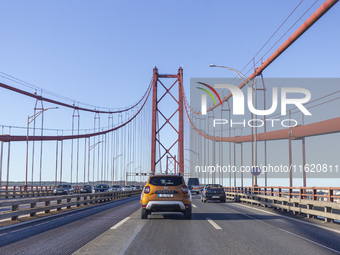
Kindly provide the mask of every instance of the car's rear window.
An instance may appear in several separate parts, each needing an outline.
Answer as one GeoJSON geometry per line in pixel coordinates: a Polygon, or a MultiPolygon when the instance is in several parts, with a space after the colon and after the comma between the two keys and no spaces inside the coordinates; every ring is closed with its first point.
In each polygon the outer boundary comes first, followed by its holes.
{"type": "Polygon", "coordinates": [[[109,186],[107,185],[102,185],[98,184],[97,186],[96,184],[96,188],[109,188],[109,186]]]}
{"type": "Polygon", "coordinates": [[[223,188],[222,185],[218,184],[210,184],[205,187],[209,188],[223,188]]]}
{"type": "Polygon", "coordinates": [[[188,185],[191,186],[199,186],[199,179],[197,178],[189,178],[188,181],[188,185]]]}
{"type": "Polygon", "coordinates": [[[156,186],[177,186],[183,184],[182,178],[181,177],[173,176],[155,176],[150,178],[150,184],[156,186]]]}
{"type": "Polygon", "coordinates": [[[70,188],[70,185],[58,185],[57,188],[70,188]]]}

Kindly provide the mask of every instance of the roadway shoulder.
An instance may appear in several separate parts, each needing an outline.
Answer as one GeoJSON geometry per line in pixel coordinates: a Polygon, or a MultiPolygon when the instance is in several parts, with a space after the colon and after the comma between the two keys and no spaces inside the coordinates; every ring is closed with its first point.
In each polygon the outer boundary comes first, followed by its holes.
{"type": "Polygon", "coordinates": [[[139,221],[140,217],[140,209],[129,215],[128,220],[121,220],[122,224],[118,225],[120,223],[113,225],[110,229],[88,243],[81,248],[73,254],[78,255],[106,254],[110,255],[115,254],[124,254],[127,249],[137,235],[144,226],[147,221],[139,221]],[[113,229],[114,225],[117,227],[113,229]]]}

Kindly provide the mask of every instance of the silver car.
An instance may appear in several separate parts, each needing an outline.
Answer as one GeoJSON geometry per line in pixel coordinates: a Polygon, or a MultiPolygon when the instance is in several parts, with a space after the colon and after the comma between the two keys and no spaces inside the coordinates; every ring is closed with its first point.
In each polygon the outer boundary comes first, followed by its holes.
{"type": "Polygon", "coordinates": [[[122,191],[128,191],[132,190],[131,186],[129,185],[125,186],[123,186],[122,189],[122,191]]]}
{"type": "Polygon", "coordinates": [[[111,189],[113,190],[111,191],[122,191],[122,189],[121,185],[112,185],[111,189]]]}
{"type": "Polygon", "coordinates": [[[54,190],[54,195],[62,195],[67,194],[65,195],[74,194],[74,188],[69,184],[61,184],[57,186],[54,190]]]}

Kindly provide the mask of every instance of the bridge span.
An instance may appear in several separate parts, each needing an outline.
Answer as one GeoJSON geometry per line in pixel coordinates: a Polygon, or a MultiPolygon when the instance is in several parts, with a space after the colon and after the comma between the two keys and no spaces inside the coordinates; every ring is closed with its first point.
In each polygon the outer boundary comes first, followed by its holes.
{"type": "MultiPolygon", "coordinates": [[[[90,100],[97,92],[111,104],[113,92],[120,95],[144,88],[137,101],[128,106],[104,107],[80,102],[67,95],[60,95],[0,71],[1,108],[0,143],[0,255],[25,254],[90,254],[148,254],[153,255],[196,254],[340,254],[340,181],[339,141],[340,125],[339,108],[340,78],[279,79],[264,79],[265,71],[321,18],[336,5],[339,0],[326,0],[322,3],[308,3],[296,19],[294,12],[303,6],[302,0],[241,71],[229,66],[209,64],[233,73],[234,78],[190,78],[190,83],[184,83],[187,68],[179,67],[174,73],[161,73],[157,67],[150,68],[151,81],[147,84],[138,77],[138,83],[128,81],[127,76],[123,83],[102,91],[91,83],[90,100]],[[220,203],[204,200],[208,187],[216,185],[221,192],[220,203]],[[163,188],[153,193],[147,181],[157,174],[162,174],[163,188]],[[184,214],[150,212],[164,205],[167,209],[175,204],[184,214]],[[162,202],[140,204],[141,192],[149,193],[162,202]],[[180,194],[186,199],[170,204],[168,199],[180,194]],[[181,180],[178,185],[165,181],[168,177],[181,180]],[[288,19],[292,26],[283,30],[288,19]],[[170,190],[169,186],[176,186],[177,190],[170,190]],[[281,35],[274,43],[272,38],[281,35]],[[188,184],[190,179],[197,184],[188,184]],[[304,15],[313,10],[309,17],[304,15]]],[[[160,30],[177,32],[183,28],[179,26],[174,29],[155,29],[152,33],[154,39],[160,30]]],[[[118,30],[126,31],[122,21],[118,30]]],[[[77,89],[77,94],[83,87],[82,83],[77,89]]],[[[313,50],[324,50],[328,45],[313,50]]],[[[209,56],[203,59],[217,59],[209,56]]]]}

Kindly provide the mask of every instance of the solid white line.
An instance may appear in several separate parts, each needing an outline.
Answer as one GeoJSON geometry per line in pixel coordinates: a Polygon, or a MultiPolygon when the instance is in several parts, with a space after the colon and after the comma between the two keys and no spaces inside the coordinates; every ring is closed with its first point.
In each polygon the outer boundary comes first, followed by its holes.
{"type": "Polygon", "coordinates": [[[195,208],[197,208],[197,206],[193,204],[191,205],[195,208]]]}
{"type": "Polygon", "coordinates": [[[329,250],[334,252],[340,254],[340,252],[331,248],[316,242],[309,239],[296,234],[281,228],[271,224],[255,218],[249,215],[245,214],[242,213],[229,207],[227,208],[242,215],[246,217],[250,218],[254,220],[259,221],[265,224],[280,230],[284,232],[299,238],[314,244],[329,250]]]}
{"type": "Polygon", "coordinates": [[[109,229],[116,229],[123,224],[128,220],[130,219],[130,217],[126,217],[126,218],[122,220],[112,227],[109,229]]]}
{"type": "Polygon", "coordinates": [[[212,220],[210,218],[206,218],[206,219],[215,229],[219,230],[223,229],[221,227],[212,220]]]}
{"type": "Polygon", "coordinates": [[[325,227],[326,226],[320,226],[313,223],[307,222],[297,219],[296,219],[282,215],[270,212],[249,206],[241,204],[237,204],[238,206],[242,206],[252,210],[255,210],[267,213],[273,215],[288,219],[294,221],[295,221],[309,225],[320,228],[326,230],[334,232],[340,234],[340,231],[338,230],[333,229],[325,227]]]}
{"type": "Polygon", "coordinates": [[[42,223],[36,224],[33,226],[37,226],[46,224],[48,222],[44,222],[42,223]]]}
{"type": "Polygon", "coordinates": [[[139,232],[141,231],[142,227],[141,225],[138,225],[135,229],[133,234],[126,243],[120,252],[119,255],[125,255],[127,250],[139,232]]]}
{"type": "Polygon", "coordinates": [[[20,231],[31,228],[30,226],[25,228],[24,228],[12,231],[9,233],[14,233],[20,231]]]}

